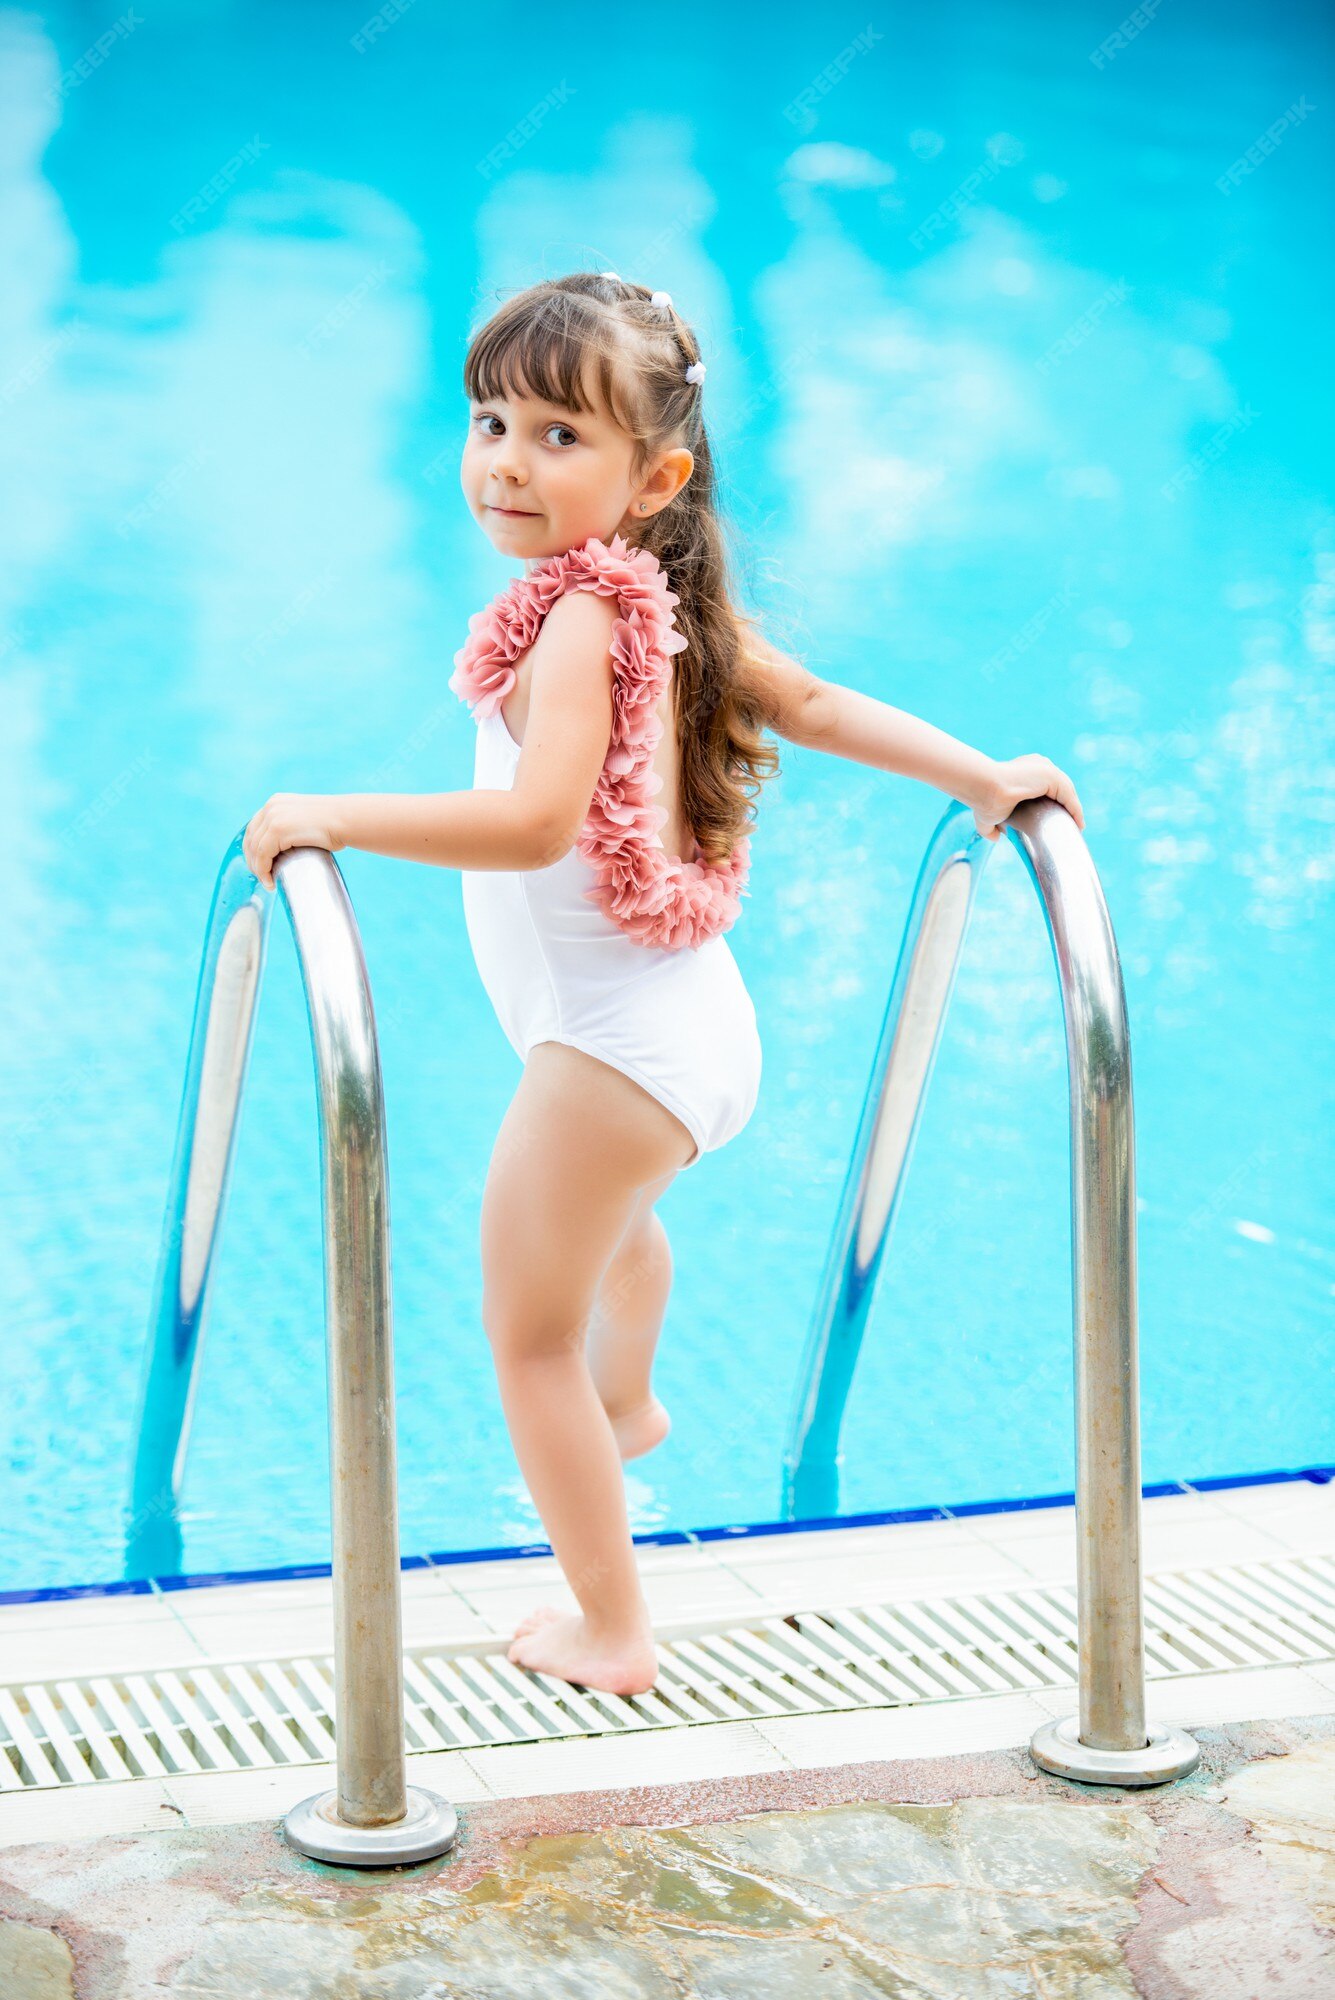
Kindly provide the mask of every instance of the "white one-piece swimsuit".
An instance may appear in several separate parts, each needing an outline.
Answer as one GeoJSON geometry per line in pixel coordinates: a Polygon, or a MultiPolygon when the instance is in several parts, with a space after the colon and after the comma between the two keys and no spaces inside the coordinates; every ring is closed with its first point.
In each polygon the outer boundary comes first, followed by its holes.
{"type": "MultiPolygon", "coordinates": [[[[733,1139],[748,1123],[757,1102],[763,1060],[754,1005],[722,931],[693,948],[659,949],[633,940],[585,894],[596,878],[590,865],[573,845],[559,861],[542,869],[461,871],[466,924],[477,967],[500,1024],[521,1060],[538,1043],[551,1041],[574,1047],[626,1074],[667,1107],[692,1132],[697,1149],[687,1166],[733,1139]]],[[[521,750],[498,709],[477,721],[474,789],[511,790],[521,750]]]]}

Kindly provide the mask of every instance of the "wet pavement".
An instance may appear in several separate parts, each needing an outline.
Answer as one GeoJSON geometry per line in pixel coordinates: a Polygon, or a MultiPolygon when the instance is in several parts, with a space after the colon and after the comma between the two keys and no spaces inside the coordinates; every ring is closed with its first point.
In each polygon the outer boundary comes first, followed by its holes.
{"type": "Polygon", "coordinates": [[[1137,1792],[1069,1785],[1037,1771],[1025,1749],[464,1806],[456,1851],[417,1868],[369,1874],[308,1862],[288,1848],[273,1822],[0,1849],[0,1992],[5,2000],[259,2000],[685,2000],[807,2000],[1115,2000],[1330,2000],[1335,1993],[1335,1715],[1197,1730],[1202,1766],[1175,1786],[1137,1792]]]}

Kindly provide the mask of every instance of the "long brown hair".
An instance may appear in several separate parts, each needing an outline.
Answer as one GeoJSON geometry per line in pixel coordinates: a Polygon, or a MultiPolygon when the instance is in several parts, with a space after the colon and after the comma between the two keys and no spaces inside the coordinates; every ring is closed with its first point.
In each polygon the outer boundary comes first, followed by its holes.
{"type": "Polygon", "coordinates": [[[634,442],[633,476],[639,477],[656,453],[682,444],[694,455],[693,473],[671,501],[625,537],[655,554],[679,600],[674,619],[688,646],[673,658],[682,815],[709,863],[726,863],[738,838],[753,826],[752,801],[779,766],[777,747],[764,736],[765,715],[743,672],[748,620],[734,607],[728,546],[717,506],[714,462],[703,415],[703,386],[685,381],[685,367],[701,358],[695,334],[673,308],[654,307],[649,289],[600,272],[583,271],[532,285],[503,303],[472,337],[464,362],[464,390],[475,401],[513,393],[540,398],[575,412],[585,412],[592,392],[634,442]]]}

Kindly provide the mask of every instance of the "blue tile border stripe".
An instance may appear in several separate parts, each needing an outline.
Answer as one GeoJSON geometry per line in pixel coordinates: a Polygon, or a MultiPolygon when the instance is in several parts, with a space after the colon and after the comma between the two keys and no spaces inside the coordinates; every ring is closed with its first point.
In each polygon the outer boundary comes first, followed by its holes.
{"type": "MultiPolygon", "coordinates": [[[[924,1521],[957,1519],[1073,1505],[1074,1493],[1035,1496],[784,1521],[707,1526],[691,1530],[662,1530],[633,1535],[636,1547],[703,1545],[711,1542],[924,1521]]],[[[0,1605],[167,1593],[245,1583],[311,1579],[331,1576],[331,1565],[327,1562],[255,1569],[184,1574],[49,1587],[0,1591],[0,1605]]],[[[1335,1465],[1143,1484],[1143,1498],[1216,1491],[1302,1481],[1323,1486],[1335,1479],[1335,1465]]],[[[402,1571],[427,1570],[469,1563],[552,1555],[550,1544],[540,1543],[439,1551],[401,1557],[402,1571]]]]}

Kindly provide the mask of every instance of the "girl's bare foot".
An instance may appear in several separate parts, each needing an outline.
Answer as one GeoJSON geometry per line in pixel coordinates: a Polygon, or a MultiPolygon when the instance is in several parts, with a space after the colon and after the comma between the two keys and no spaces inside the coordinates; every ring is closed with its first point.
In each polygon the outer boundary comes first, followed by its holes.
{"type": "Polygon", "coordinates": [[[506,1656],[512,1663],[584,1686],[626,1696],[647,1692],[657,1679],[657,1655],[651,1634],[614,1643],[595,1643],[587,1633],[584,1617],[544,1605],[520,1621],[506,1656]]]}
{"type": "Polygon", "coordinates": [[[625,1461],[644,1455],[663,1441],[672,1425],[666,1408],[652,1395],[643,1405],[633,1411],[610,1419],[621,1457],[625,1461]]]}

